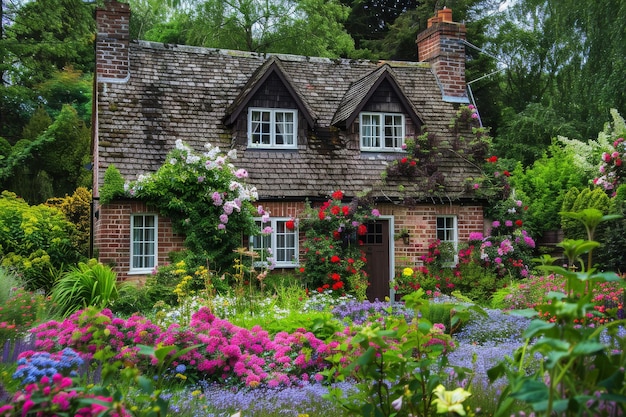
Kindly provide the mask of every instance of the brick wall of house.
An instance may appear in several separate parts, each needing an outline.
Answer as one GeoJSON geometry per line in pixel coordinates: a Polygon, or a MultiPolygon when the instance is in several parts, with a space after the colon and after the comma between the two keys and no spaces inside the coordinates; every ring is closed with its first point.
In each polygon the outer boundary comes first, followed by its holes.
{"type": "MultiPolygon", "coordinates": [[[[467,241],[471,232],[483,232],[483,211],[481,206],[467,205],[440,205],[424,204],[409,207],[391,204],[377,205],[381,215],[394,217],[394,235],[399,233],[401,229],[408,229],[410,238],[406,245],[401,238],[394,243],[396,265],[421,265],[420,257],[426,253],[429,245],[436,237],[436,217],[443,215],[457,215],[458,236],[459,242],[467,241]]],[[[94,246],[98,252],[100,261],[113,266],[120,280],[142,281],[147,277],[143,275],[128,274],[130,263],[130,214],[151,213],[143,202],[129,201],[109,204],[100,207],[96,229],[94,246]]],[[[169,252],[184,250],[183,237],[174,233],[169,219],[159,215],[158,229],[159,233],[158,260],[159,265],[167,264],[169,252]]],[[[275,217],[300,217],[305,207],[305,202],[265,202],[260,204],[275,217]]],[[[301,235],[301,240],[305,237],[301,235]]]]}
{"type": "Polygon", "coordinates": [[[458,237],[459,242],[467,241],[471,232],[483,232],[483,210],[481,206],[465,205],[418,205],[410,207],[389,204],[378,206],[381,215],[394,215],[394,235],[398,234],[402,229],[407,229],[409,233],[409,243],[405,244],[402,239],[395,240],[395,255],[396,265],[412,265],[421,264],[420,257],[427,253],[428,246],[436,237],[436,217],[444,215],[453,215],[457,217],[458,237]]]}
{"type": "MultiPolygon", "coordinates": [[[[124,202],[116,202],[100,206],[98,210],[98,219],[95,225],[95,234],[94,247],[98,254],[99,259],[103,264],[111,265],[118,276],[118,280],[144,282],[146,275],[129,274],[130,264],[130,220],[131,214],[150,213],[156,213],[147,208],[145,203],[137,201],[128,201],[124,202]]],[[[182,250],[184,238],[173,231],[170,220],[162,216],[158,216],[158,232],[159,236],[158,251],[158,265],[165,265],[169,260],[168,256],[170,252],[182,250]]]]}

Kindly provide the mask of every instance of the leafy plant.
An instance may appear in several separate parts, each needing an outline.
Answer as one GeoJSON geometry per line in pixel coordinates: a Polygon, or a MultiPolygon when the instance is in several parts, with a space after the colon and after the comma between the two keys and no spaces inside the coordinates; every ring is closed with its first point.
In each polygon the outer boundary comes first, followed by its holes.
{"type": "Polygon", "coordinates": [[[110,164],[106,170],[103,179],[103,184],[99,191],[100,197],[100,203],[103,205],[109,203],[115,199],[125,195],[124,187],[125,181],[119,169],[113,164],[110,164]]]}
{"type": "Polygon", "coordinates": [[[258,198],[257,190],[242,183],[249,174],[243,169],[236,169],[230,161],[236,157],[236,151],[232,150],[226,155],[221,154],[220,149],[209,144],[205,145],[206,152],[199,154],[179,139],[173,150],[168,153],[164,164],[155,173],[140,175],[138,179],[124,185],[128,197],[141,199],[172,220],[173,229],[185,236],[185,244],[191,265],[210,265],[219,271],[226,270],[231,266],[236,255],[233,251],[242,244],[242,235],[252,235],[257,233],[253,219],[257,212],[251,203],[258,198]]]}
{"type": "Polygon", "coordinates": [[[306,239],[303,244],[305,253],[304,267],[300,270],[304,276],[303,280],[306,285],[316,289],[320,293],[327,290],[340,295],[348,293],[354,294],[360,299],[365,299],[368,283],[368,279],[365,271],[366,257],[360,247],[363,237],[367,232],[367,223],[376,219],[379,215],[378,210],[371,210],[363,202],[356,199],[349,204],[342,203],[343,192],[338,190],[333,193],[332,198],[327,201],[319,208],[307,207],[300,222],[300,230],[305,232],[306,239]]]}
{"type": "Polygon", "coordinates": [[[28,290],[42,290],[48,294],[57,278],[57,271],[62,270],[64,266],[78,261],[81,257],[71,238],[76,232],[75,226],[66,220],[64,215],[57,209],[43,205],[31,206],[11,192],[4,191],[0,196],[0,255],[4,267],[15,269],[24,281],[28,290]]]}
{"type": "MultiPolygon", "coordinates": [[[[360,353],[356,358],[345,361],[344,356],[349,352],[348,343],[339,346],[336,354],[329,359],[334,366],[325,374],[339,380],[352,379],[356,380],[357,390],[346,395],[338,389],[329,389],[329,397],[336,401],[352,415],[367,416],[430,416],[433,411],[433,399],[440,397],[434,392],[443,381],[448,364],[447,355],[454,346],[450,336],[445,333],[442,324],[432,323],[425,319],[431,307],[422,289],[404,297],[407,308],[415,310],[415,319],[408,323],[404,317],[388,317],[384,322],[373,322],[358,329],[350,341],[350,345],[359,348],[355,353],[360,353]]],[[[457,368],[457,372],[461,380],[465,375],[465,370],[457,368]]],[[[457,321],[453,318],[452,325],[456,325],[457,321]]]]}
{"type": "Polygon", "coordinates": [[[87,263],[79,263],[77,267],[71,268],[55,285],[52,290],[51,297],[58,312],[63,316],[67,316],[85,307],[92,306],[103,308],[107,307],[118,297],[117,276],[115,272],[109,267],[92,260],[87,263]]]}

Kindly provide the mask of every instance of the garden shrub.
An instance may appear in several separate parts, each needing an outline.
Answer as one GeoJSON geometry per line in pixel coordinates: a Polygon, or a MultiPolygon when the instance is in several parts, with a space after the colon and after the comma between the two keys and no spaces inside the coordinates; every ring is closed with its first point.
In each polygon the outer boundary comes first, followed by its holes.
{"type": "Polygon", "coordinates": [[[74,246],[78,249],[82,256],[87,257],[89,253],[91,226],[91,200],[92,198],[91,191],[84,187],[78,187],[71,196],[67,195],[63,198],[52,198],[47,200],[45,204],[49,206],[58,208],[65,216],[68,221],[75,225],[76,233],[70,237],[74,246]]]}
{"type": "MultiPolygon", "coordinates": [[[[584,188],[580,190],[574,187],[567,191],[564,199],[561,212],[580,212],[585,209],[592,208],[598,209],[605,215],[610,213],[612,209],[611,200],[601,188],[593,188],[595,189],[584,188]]],[[[574,239],[587,239],[587,234],[584,225],[579,221],[570,217],[563,216],[561,220],[561,226],[563,230],[565,238],[574,239]]],[[[596,232],[596,240],[601,240],[606,229],[606,225],[601,225],[596,232]]]]}
{"type": "Polygon", "coordinates": [[[77,262],[81,258],[80,253],[71,238],[76,232],[75,226],[66,220],[63,214],[57,209],[43,205],[31,206],[11,192],[4,191],[0,196],[0,255],[3,267],[14,268],[23,279],[27,288],[33,290],[41,290],[48,293],[51,289],[57,277],[57,273],[67,265],[77,262]]]}
{"type": "Polygon", "coordinates": [[[210,265],[211,269],[222,271],[228,270],[237,256],[233,251],[242,245],[242,236],[250,236],[258,233],[253,217],[260,214],[260,210],[253,207],[252,202],[258,198],[256,188],[248,186],[243,182],[248,175],[245,169],[236,169],[230,161],[237,157],[234,149],[223,155],[219,148],[206,143],[206,152],[199,154],[178,139],[175,148],[168,153],[164,164],[155,172],[139,176],[135,181],[125,184],[126,197],[140,199],[171,220],[175,231],[185,236],[185,246],[188,251],[187,262],[191,265],[210,265]]]}
{"type": "Polygon", "coordinates": [[[125,180],[117,167],[113,163],[106,168],[106,170],[103,179],[103,185],[99,190],[100,200],[100,204],[104,205],[109,203],[116,198],[125,197],[124,188],[125,180]]]}
{"type": "Polygon", "coordinates": [[[25,336],[30,328],[42,318],[46,309],[46,301],[43,295],[17,288],[12,293],[4,302],[0,304],[0,348],[6,342],[10,340],[15,341],[25,336]]]}
{"type": "Polygon", "coordinates": [[[309,206],[300,220],[300,230],[305,232],[306,239],[303,244],[305,254],[303,266],[300,270],[303,275],[303,283],[308,287],[316,290],[321,293],[327,290],[340,295],[348,293],[353,294],[359,299],[365,299],[368,284],[368,280],[365,268],[367,260],[364,253],[361,249],[362,238],[367,232],[367,222],[375,220],[379,215],[378,209],[371,210],[357,199],[348,204],[342,202],[344,192],[337,190],[332,194],[332,198],[318,208],[309,206]]]}

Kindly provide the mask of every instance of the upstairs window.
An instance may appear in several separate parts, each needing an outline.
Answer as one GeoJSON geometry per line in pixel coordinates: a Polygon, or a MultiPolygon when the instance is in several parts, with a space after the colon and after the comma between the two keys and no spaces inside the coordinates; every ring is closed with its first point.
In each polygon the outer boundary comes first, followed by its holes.
{"type": "Polygon", "coordinates": [[[157,216],[153,214],[136,214],[131,216],[131,234],[130,273],[151,273],[157,264],[157,243],[158,232],[157,227],[158,225],[157,216]]]}
{"type": "Polygon", "coordinates": [[[250,238],[251,249],[260,255],[260,259],[255,260],[260,264],[265,265],[272,263],[277,267],[282,268],[297,267],[298,263],[298,232],[292,219],[287,218],[272,218],[267,222],[262,224],[261,219],[256,219],[257,227],[260,233],[250,238]],[[271,227],[271,233],[263,233],[264,229],[271,227]]]}
{"type": "Polygon", "coordinates": [[[297,110],[276,109],[250,108],[248,112],[248,146],[255,148],[266,148],[295,149],[297,146],[297,110]]]}
{"type": "Polygon", "coordinates": [[[404,115],[395,113],[360,113],[360,142],[361,150],[370,151],[401,151],[405,135],[405,130],[404,115]]]}

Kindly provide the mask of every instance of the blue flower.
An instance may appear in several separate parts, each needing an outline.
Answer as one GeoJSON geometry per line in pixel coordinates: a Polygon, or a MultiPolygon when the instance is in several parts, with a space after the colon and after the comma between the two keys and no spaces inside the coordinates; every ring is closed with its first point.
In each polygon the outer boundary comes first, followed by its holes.
{"type": "Polygon", "coordinates": [[[186,366],[183,364],[179,364],[175,369],[176,372],[182,374],[186,371],[186,366]]]}

